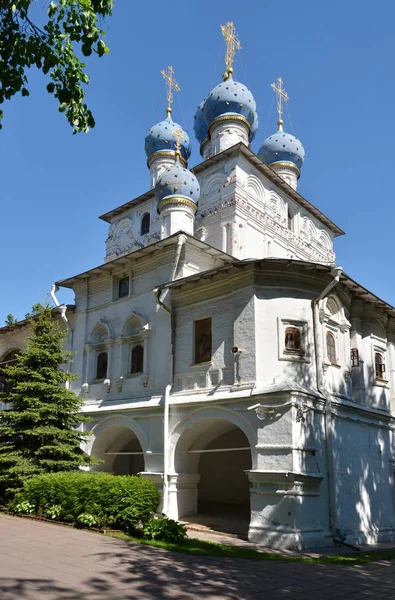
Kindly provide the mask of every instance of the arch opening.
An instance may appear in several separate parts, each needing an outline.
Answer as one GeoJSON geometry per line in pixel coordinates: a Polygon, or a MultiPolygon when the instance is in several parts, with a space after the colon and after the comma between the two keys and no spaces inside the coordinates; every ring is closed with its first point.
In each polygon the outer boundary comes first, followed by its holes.
{"type": "Polygon", "coordinates": [[[178,494],[177,507],[173,507],[173,513],[193,523],[209,524],[213,529],[247,535],[250,518],[250,501],[249,480],[246,472],[252,469],[252,460],[250,443],[245,433],[232,422],[218,418],[207,418],[194,423],[180,436],[175,450],[174,461],[174,469],[181,483],[184,477],[189,483],[194,480],[196,487],[178,494]]]}
{"type": "Polygon", "coordinates": [[[122,425],[111,425],[99,433],[93,444],[91,454],[105,462],[95,467],[95,470],[121,475],[135,475],[143,471],[145,466],[143,449],[137,437],[131,429],[122,425]]]}

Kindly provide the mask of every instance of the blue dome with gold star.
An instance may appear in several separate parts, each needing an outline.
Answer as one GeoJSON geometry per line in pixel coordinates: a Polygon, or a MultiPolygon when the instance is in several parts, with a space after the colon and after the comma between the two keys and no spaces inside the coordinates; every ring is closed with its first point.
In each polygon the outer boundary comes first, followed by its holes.
{"type": "Polygon", "coordinates": [[[158,204],[162,201],[169,199],[185,199],[197,204],[200,194],[200,187],[197,179],[191,171],[183,167],[178,157],[175,164],[164,171],[155,184],[155,193],[158,204]]]}
{"type": "MultiPolygon", "coordinates": [[[[170,152],[175,155],[176,147],[176,138],[173,134],[181,127],[171,119],[170,114],[166,119],[153,126],[149,131],[145,139],[145,150],[148,160],[153,154],[160,153],[170,152]]],[[[191,153],[191,144],[190,139],[186,131],[181,128],[184,139],[180,140],[181,147],[180,149],[181,155],[186,162],[189,158],[191,153]]]]}
{"type": "Polygon", "coordinates": [[[204,100],[198,107],[194,119],[194,128],[195,136],[200,145],[206,139],[208,138],[208,129],[205,121],[204,114],[204,107],[206,100],[204,100]]]}
{"type": "Polygon", "coordinates": [[[258,155],[265,164],[270,165],[277,163],[289,163],[296,166],[300,170],[303,164],[305,156],[305,151],[302,144],[299,139],[294,136],[283,131],[282,126],[282,121],[279,121],[279,130],[274,134],[268,137],[264,142],[259,150],[258,155]]]}
{"type": "Polygon", "coordinates": [[[248,123],[250,130],[249,137],[249,141],[252,141],[258,128],[258,118],[255,101],[251,92],[244,84],[233,80],[231,68],[227,73],[227,79],[215,87],[209,94],[204,104],[203,112],[205,122],[207,129],[220,117],[229,116],[233,115],[237,118],[242,118],[248,123]]]}

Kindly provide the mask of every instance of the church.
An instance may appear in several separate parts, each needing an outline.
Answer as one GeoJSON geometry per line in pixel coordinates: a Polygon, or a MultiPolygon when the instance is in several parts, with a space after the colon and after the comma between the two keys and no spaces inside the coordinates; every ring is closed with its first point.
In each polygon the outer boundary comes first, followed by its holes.
{"type": "MultiPolygon", "coordinates": [[[[67,331],[67,348],[75,354],[70,370],[79,377],[69,385],[83,400],[83,411],[92,419],[84,426],[92,432],[86,451],[103,460],[98,469],[120,474],[137,474],[154,482],[162,494],[162,512],[175,520],[222,513],[235,520],[244,518],[249,540],[268,547],[298,549],[331,546],[338,539],[355,545],[395,540],[395,309],[356,282],[335,261],[334,240],[344,232],[297,190],[305,156],[302,142],[284,129],[283,107],[288,98],[281,77],[272,86],[277,98],[278,124],[256,154],[249,148],[258,131],[257,108],[252,93],[233,73],[233,58],[240,45],[232,22],[221,27],[226,44],[226,74],[197,108],[193,128],[203,161],[192,169],[187,166],[192,147],[187,132],[172,119],[172,95],[179,90],[172,66],[162,72],[168,88],[166,118],[149,129],[145,140],[150,190],[99,217],[108,224],[104,263],[56,283],[50,292],[67,331]],[[75,305],[59,305],[56,294],[59,288],[73,289],[75,305]]],[[[0,329],[0,366],[13,360],[17,351],[25,346],[30,324],[23,322],[0,329]]]]}

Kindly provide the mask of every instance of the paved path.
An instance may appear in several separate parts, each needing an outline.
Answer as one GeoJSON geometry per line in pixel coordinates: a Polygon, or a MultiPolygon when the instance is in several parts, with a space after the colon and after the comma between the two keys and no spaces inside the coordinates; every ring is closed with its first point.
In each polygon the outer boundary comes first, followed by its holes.
{"type": "Polygon", "coordinates": [[[179,600],[270,600],[288,598],[298,600],[322,600],[338,598],[357,600],[386,598],[395,599],[395,562],[383,561],[352,567],[298,563],[200,557],[171,553],[155,548],[127,543],[113,538],[55,525],[0,515],[0,600],[13,600],[179,600]]]}

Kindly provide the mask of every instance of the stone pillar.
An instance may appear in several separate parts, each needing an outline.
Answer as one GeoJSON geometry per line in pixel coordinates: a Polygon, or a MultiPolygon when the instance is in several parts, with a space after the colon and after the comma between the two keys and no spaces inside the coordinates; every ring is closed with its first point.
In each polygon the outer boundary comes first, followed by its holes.
{"type": "Polygon", "coordinates": [[[168,517],[177,520],[185,516],[192,515],[197,513],[198,493],[198,483],[200,479],[200,474],[174,474],[169,476],[169,482],[168,517]]]}
{"type": "Polygon", "coordinates": [[[251,486],[250,490],[251,506],[251,518],[248,537],[249,541],[274,548],[291,549],[300,549],[331,545],[329,534],[324,531],[322,520],[318,511],[318,503],[323,502],[318,489],[323,478],[322,474],[303,474],[294,472],[276,471],[252,470],[247,472],[251,486]]]}

